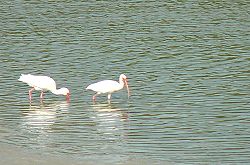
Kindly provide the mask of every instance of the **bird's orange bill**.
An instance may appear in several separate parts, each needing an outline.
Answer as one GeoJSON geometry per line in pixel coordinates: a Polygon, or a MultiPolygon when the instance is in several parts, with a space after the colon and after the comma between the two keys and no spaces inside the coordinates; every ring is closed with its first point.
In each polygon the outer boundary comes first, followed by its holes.
{"type": "Polygon", "coordinates": [[[128,99],[130,95],[130,92],[127,79],[124,80],[125,84],[125,85],[127,89],[128,95],[128,99]]]}
{"type": "Polygon", "coordinates": [[[71,100],[70,99],[70,93],[67,93],[66,98],[67,101],[71,100]]]}

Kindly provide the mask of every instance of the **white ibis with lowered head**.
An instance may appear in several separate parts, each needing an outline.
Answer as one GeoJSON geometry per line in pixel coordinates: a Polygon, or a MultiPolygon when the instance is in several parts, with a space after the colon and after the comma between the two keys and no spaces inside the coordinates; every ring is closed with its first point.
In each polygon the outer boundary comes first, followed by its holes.
{"type": "Polygon", "coordinates": [[[37,76],[29,74],[22,74],[18,80],[28,84],[28,85],[32,87],[29,91],[29,99],[31,102],[32,96],[32,91],[36,90],[40,90],[41,91],[40,98],[43,99],[44,92],[49,90],[50,91],[54,94],[57,95],[64,95],[66,96],[66,100],[69,101],[70,97],[70,93],[68,89],[66,88],[64,88],[56,89],[56,85],[55,81],[51,78],[47,76],[37,76]]]}
{"type": "Polygon", "coordinates": [[[91,98],[95,101],[96,100],[96,96],[103,93],[108,93],[108,100],[112,99],[111,98],[111,94],[116,91],[118,91],[124,88],[124,84],[126,86],[129,98],[130,94],[128,83],[127,77],[123,74],[121,74],[119,78],[119,84],[117,81],[109,80],[105,80],[95,83],[92,84],[87,87],[86,90],[91,90],[96,92],[96,94],[91,98]]]}

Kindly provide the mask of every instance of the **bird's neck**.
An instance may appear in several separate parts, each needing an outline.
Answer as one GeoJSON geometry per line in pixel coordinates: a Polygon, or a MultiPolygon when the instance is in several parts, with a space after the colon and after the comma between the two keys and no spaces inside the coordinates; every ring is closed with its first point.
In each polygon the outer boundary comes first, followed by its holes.
{"type": "Polygon", "coordinates": [[[56,95],[62,95],[62,93],[61,89],[62,88],[58,89],[51,90],[52,93],[56,95]]]}
{"type": "Polygon", "coordinates": [[[124,86],[124,82],[122,78],[119,78],[119,83],[121,86],[122,89],[124,86]]]}

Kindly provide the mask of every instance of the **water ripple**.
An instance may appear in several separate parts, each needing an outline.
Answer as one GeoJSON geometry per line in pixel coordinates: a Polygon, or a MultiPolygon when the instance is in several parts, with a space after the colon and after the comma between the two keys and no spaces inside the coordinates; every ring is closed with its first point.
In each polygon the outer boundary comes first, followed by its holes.
{"type": "MultiPolygon", "coordinates": [[[[77,163],[88,160],[102,164],[133,164],[138,161],[144,164],[198,164],[204,163],[213,164],[231,164],[248,163],[250,154],[247,147],[249,136],[248,126],[249,122],[249,39],[248,31],[249,27],[248,14],[249,3],[242,1],[232,3],[215,1],[194,3],[190,2],[144,2],[140,1],[130,2],[57,2],[51,1],[45,4],[37,1],[10,1],[0,2],[1,14],[1,76],[0,100],[1,106],[0,116],[1,134],[1,143],[17,146],[26,151],[37,152],[39,156],[44,152],[49,156],[71,157],[77,163]],[[53,77],[57,83],[57,87],[68,87],[71,92],[71,103],[64,102],[64,98],[46,91],[44,102],[40,102],[38,91],[33,93],[34,98],[31,105],[28,100],[28,86],[17,80],[23,73],[41,74],[53,77]],[[132,96],[128,100],[125,90],[114,93],[111,102],[106,101],[107,95],[100,95],[95,105],[92,101],[93,92],[85,90],[86,86],[93,82],[105,79],[118,80],[120,73],[127,74],[132,96]]],[[[47,164],[56,164],[49,160],[47,164]]],[[[2,164],[13,164],[6,161],[2,164]]],[[[14,156],[13,160],[19,156],[14,156]]]]}

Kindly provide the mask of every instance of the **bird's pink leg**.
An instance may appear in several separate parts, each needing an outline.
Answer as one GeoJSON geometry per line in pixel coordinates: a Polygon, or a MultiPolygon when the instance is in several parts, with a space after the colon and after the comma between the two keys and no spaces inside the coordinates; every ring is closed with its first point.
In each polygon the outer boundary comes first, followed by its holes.
{"type": "Polygon", "coordinates": [[[41,92],[40,97],[40,99],[43,99],[44,94],[42,90],[41,92]]]}
{"type": "Polygon", "coordinates": [[[92,95],[94,96],[92,98],[94,102],[96,99],[96,95],[92,95]]]}
{"type": "Polygon", "coordinates": [[[92,98],[94,102],[95,100],[96,102],[96,97],[98,94],[97,92],[95,95],[94,94],[92,98]]]}
{"type": "Polygon", "coordinates": [[[32,98],[32,91],[36,90],[34,89],[36,88],[31,88],[29,91],[29,99],[31,102],[32,98]]]}

